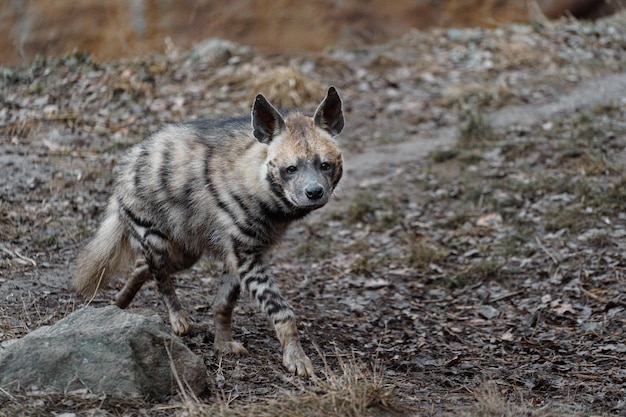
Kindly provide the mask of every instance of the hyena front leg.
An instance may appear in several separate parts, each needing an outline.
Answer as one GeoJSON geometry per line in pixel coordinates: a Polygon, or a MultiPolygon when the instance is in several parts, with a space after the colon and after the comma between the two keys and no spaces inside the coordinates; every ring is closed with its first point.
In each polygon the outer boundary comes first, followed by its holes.
{"type": "Polygon", "coordinates": [[[214,351],[221,354],[246,354],[248,353],[241,343],[234,341],[232,335],[232,313],[240,292],[240,285],[237,278],[229,273],[224,273],[221,278],[220,284],[213,308],[215,328],[214,351]]]}
{"type": "Polygon", "coordinates": [[[297,330],[295,315],[290,305],[282,296],[278,287],[269,276],[265,267],[257,256],[239,263],[245,267],[240,268],[242,285],[253,296],[260,307],[272,321],[283,352],[283,363],[289,372],[302,376],[314,376],[315,372],[311,361],[305,353],[301,346],[297,330]]]}

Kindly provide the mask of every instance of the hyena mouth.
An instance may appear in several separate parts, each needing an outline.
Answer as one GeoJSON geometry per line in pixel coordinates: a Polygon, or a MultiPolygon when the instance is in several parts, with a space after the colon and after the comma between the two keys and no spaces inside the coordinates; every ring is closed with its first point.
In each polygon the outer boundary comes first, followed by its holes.
{"type": "Polygon", "coordinates": [[[328,201],[327,197],[322,199],[317,201],[310,201],[302,204],[298,204],[297,207],[304,209],[313,210],[320,208],[326,205],[328,201]]]}
{"type": "Polygon", "coordinates": [[[326,205],[328,201],[327,197],[316,201],[293,201],[291,205],[294,211],[298,211],[309,212],[320,208],[326,205]]]}
{"type": "Polygon", "coordinates": [[[312,211],[320,208],[324,206],[327,203],[308,203],[310,204],[296,206],[298,207],[297,208],[304,210],[312,211]]]}

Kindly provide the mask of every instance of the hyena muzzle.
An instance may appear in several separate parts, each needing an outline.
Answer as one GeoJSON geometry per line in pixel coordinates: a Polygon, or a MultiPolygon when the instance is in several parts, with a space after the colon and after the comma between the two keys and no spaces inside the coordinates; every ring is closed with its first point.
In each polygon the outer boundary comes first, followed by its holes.
{"type": "Polygon", "coordinates": [[[268,273],[266,262],[270,249],[278,242],[290,223],[325,205],[342,176],[342,156],[334,139],[342,130],[344,123],[341,100],[335,88],[331,87],[312,118],[295,111],[284,117],[260,94],[255,99],[252,110],[252,127],[248,117],[219,120],[199,120],[168,126],[131,148],[118,166],[115,187],[104,218],[96,234],[80,255],[73,283],[79,293],[92,294],[102,287],[119,268],[136,259],[135,268],[122,290],[117,294],[115,302],[121,308],[127,307],[145,282],[153,278],[168,311],[174,333],[183,334],[191,332],[191,324],[175,292],[171,274],[190,267],[205,253],[222,259],[225,267],[213,307],[215,326],[214,350],[219,353],[246,353],[246,349],[232,338],[231,325],[232,312],[242,287],[253,296],[259,306],[271,319],[283,350],[283,363],[290,372],[303,376],[314,375],[312,363],[302,349],[297,332],[294,312],[268,273]]]}

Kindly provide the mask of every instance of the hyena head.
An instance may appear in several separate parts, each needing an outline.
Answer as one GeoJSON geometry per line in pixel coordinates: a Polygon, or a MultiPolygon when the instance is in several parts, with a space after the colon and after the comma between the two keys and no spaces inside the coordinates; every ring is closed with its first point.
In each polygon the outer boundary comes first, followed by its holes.
{"type": "Polygon", "coordinates": [[[341,100],[335,88],[331,87],[311,119],[297,112],[290,114],[284,119],[274,107],[260,94],[256,98],[252,112],[252,124],[255,136],[260,142],[268,145],[267,156],[262,173],[283,212],[297,216],[305,214],[326,204],[342,175],[342,157],[334,138],[343,130],[344,122],[341,100]]]}

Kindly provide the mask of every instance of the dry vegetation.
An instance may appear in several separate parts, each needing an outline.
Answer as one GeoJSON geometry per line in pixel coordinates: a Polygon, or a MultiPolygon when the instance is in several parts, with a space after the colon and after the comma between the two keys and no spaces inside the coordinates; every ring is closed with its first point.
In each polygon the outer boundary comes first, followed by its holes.
{"type": "MultiPolygon", "coordinates": [[[[0,341],[18,337],[69,314],[83,304],[67,287],[73,260],[85,239],[92,234],[110,193],[113,166],[124,150],[163,123],[191,118],[247,113],[253,96],[259,91],[285,107],[315,105],[329,83],[338,86],[346,104],[347,125],[342,140],[348,170],[334,202],[294,227],[276,254],[272,269],[298,314],[305,349],[312,354],[320,378],[312,381],[291,377],[280,368],[279,347],[268,324],[253,304],[244,298],[235,318],[235,332],[252,354],[243,358],[216,358],[212,352],[210,324],[184,340],[208,365],[211,391],[197,399],[183,389],[166,403],[109,399],[86,392],[49,394],[36,387],[16,394],[0,390],[0,415],[128,416],[380,416],[389,415],[514,417],[621,415],[626,411],[626,306],[625,285],[626,187],[626,16],[622,14],[592,24],[570,20],[488,29],[418,31],[385,45],[314,55],[263,57],[237,46],[225,45],[220,53],[176,52],[129,61],[97,63],[81,52],[58,58],[41,57],[27,67],[0,69],[0,297],[0,341]]],[[[207,260],[179,276],[179,291],[197,323],[211,323],[210,309],[220,265],[207,260]]],[[[152,288],[146,288],[133,305],[165,313],[152,288]]],[[[110,288],[91,304],[107,306],[116,290],[110,288]]]]}

